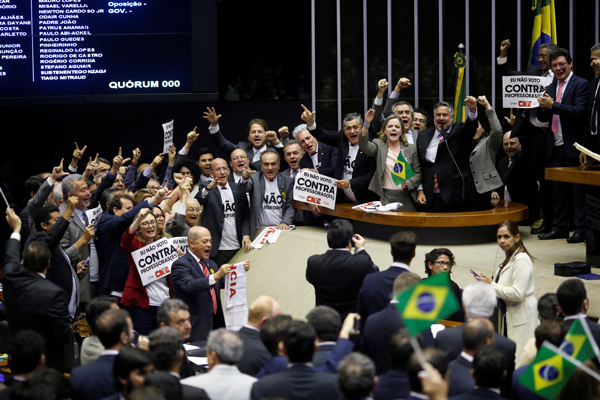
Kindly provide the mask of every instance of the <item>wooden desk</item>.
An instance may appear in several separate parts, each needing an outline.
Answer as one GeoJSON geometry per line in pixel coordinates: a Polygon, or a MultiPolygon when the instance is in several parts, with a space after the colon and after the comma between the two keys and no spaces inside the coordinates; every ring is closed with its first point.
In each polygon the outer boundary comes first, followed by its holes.
{"type": "Polygon", "coordinates": [[[600,166],[590,166],[585,169],[581,169],[580,167],[567,167],[545,168],[545,178],[548,180],[579,184],[596,186],[600,186],[600,166]]]}

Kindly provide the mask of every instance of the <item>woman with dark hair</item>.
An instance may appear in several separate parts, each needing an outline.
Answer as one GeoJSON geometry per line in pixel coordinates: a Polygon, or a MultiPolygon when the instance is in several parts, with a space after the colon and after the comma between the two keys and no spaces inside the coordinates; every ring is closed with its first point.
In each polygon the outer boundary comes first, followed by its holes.
{"type": "MultiPolygon", "coordinates": [[[[182,158],[175,163],[173,170],[173,174],[179,173],[183,175],[183,177],[190,177],[192,180],[192,190],[191,197],[195,197],[201,182],[201,170],[197,163],[187,158],[182,158]]],[[[169,188],[172,189],[175,187],[175,182],[169,182],[169,188]]]]}
{"type": "Polygon", "coordinates": [[[500,224],[497,231],[497,243],[505,253],[505,259],[496,270],[491,278],[481,274],[481,278],[476,277],[476,279],[492,285],[496,292],[498,299],[497,313],[498,317],[497,321],[498,331],[516,343],[516,360],[520,360],[523,349],[528,340],[534,336],[535,329],[539,323],[537,316],[537,301],[534,295],[535,287],[534,281],[532,256],[527,250],[520,235],[518,226],[515,222],[508,220],[500,224]]]}
{"type": "Polygon", "coordinates": [[[395,114],[388,116],[383,123],[377,139],[369,143],[368,136],[368,131],[374,115],[374,110],[370,109],[366,114],[358,144],[361,150],[369,156],[376,158],[377,168],[368,189],[379,195],[383,204],[398,202],[403,204],[402,211],[416,211],[417,187],[421,181],[421,170],[416,146],[408,143],[404,130],[403,121],[395,114]],[[406,171],[399,167],[396,161],[401,152],[408,165],[414,171],[414,176],[398,185],[393,178],[393,173],[398,176],[406,171]]]}
{"type": "MultiPolygon", "coordinates": [[[[450,276],[451,274],[453,266],[456,264],[454,255],[448,248],[436,248],[425,255],[425,272],[429,278],[442,272],[447,272],[450,276]]],[[[464,322],[464,312],[462,306],[462,292],[458,285],[450,278],[450,284],[454,294],[460,305],[461,305],[460,310],[448,317],[447,320],[459,322],[464,322]]]]}

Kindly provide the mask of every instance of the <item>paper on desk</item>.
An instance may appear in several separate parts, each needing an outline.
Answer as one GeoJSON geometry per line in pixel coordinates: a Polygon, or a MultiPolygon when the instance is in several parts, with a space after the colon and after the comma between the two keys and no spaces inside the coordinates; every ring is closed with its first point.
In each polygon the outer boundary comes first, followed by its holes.
{"type": "Polygon", "coordinates": [[[194,364],[200,366],[207,366],[207,357],[202,357],[188,356],[188,360],[194,364]]]}
{"type": "Polygon", "coordinates": [[[198,348],[200,347],[189,344],[183,344],[185,350],[189,352],[190,351],[200,349],[198,348]]]}
{"type": "Polygon", "coordinates": [[[364,211],[368,213],[380,212],[384,212],[395,211],[400,210],[403,204],[399,202],[390,203],[386,205],[382,205],[381,201],[374,201],[355,206],[354,205],[353,209],[358,209],[364,211]]]}
{"type": "Polygon", "coordinates": [[[596,160],[600,161],[600,155],[591,151],[583,146],[579,145],[576,141],[576,143],[574,143],[574,147],[581,152],[582,152],[590,157],[591,157],[596,160]]]}

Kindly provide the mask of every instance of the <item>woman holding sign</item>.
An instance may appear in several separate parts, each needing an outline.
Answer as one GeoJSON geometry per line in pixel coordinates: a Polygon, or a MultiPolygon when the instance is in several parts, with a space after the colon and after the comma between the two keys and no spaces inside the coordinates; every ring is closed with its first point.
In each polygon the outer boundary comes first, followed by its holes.
{"type": "Polygon", "coordinates": [[[164,300],[173,297],[169,273],[143,286],[137,266],[131,253],[150,245],[157,240],[157,220],[149,208],[141,210],[129,228],[124,234],[121,245],[127,255],[129,264],[129,273],[122,296],[121,301],[130,314],[136,331],[141,334],[146,335],[158,327],[157,322],[157,310],[164,300]]]}
{"type": "Polygon", "coordinates": [[[374,115],[374,110],[370,109],[365,116],[365,122],[358,142],[360,149],[370,156],[376,158],[377,164],[376,172],[371,181],[369,189],[380,196],[383,205],[394,202],[399,202],[403,204],[402,211],[416,211],[417,187],[421,181],[421,170],[418,158],[416,145],[409,144],[405,135],[403,121],[395,114],[388,116],[383,123],[381,130],[378,134],[379,138],[369,142],[368,137],[368,130],[374,115]]]}

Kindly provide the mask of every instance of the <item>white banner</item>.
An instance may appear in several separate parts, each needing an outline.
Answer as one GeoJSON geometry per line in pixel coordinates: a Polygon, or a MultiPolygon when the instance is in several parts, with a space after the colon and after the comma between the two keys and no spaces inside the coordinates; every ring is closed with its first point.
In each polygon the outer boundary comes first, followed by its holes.
{"type": "Polygon", "coordinates": [[[246,290],[247,286],[247,279],[246,271],[244,267],[244,261],[233,265],[232,264],[231,273],[226,276],[225,281],[225,313],[226,325],[228,329],[236,330],[242,327],[248,321],[248,314],[246,290]]]}
{"type": "Polygon", "coordinates": [[[171,121],[163,124],[162,123],[164,133],[164,137],[163,154],[168,153],[169,153],[169,149],[172,144],[173,146],[173,136],[174,124],[174,120],[171,121]]]}
{"type": "Polygon", "coordinates": [[[543,96],[547,86],[551,84],[553,77],[529,76],[502,76],[502,86],[503,108],[535,108],[539,106],[537,99],[543,96]]]}
{"type": "Polygon", "coordinates": [[[188,238],[186,237],[175,237],[168,239],[170,244],[176,246],[183,250],[185,252],[187,252],[188,248],[188,238]]]}
{"type": "Polygon", "coordinates": [[[305,170],[298,173],[295,182],[293,194],[293,199],[299,201],[320,206],[331,209],[335,209],[335,203],[337,188],[333,183],[336,180],[327,176],[305,170]]]}
{"type": "Polygon", "coordinates": [[[101,205],[99,205],[95,208],[90,210],[85,211],[87,217],[89,222],[89,224],[93,224],[96,228],[101,217],[103,213],[103,211],[101,205]]]}
{"type": "Polygon", "coordinates": [[[179,258],[175,246],[169,242],[169,239],[164,238],[131,253],[133,259],[138,270],[142,284],[145,286],[153,282],[158,279],[171,274],[171,266],[174,261],[179,258]]]}

